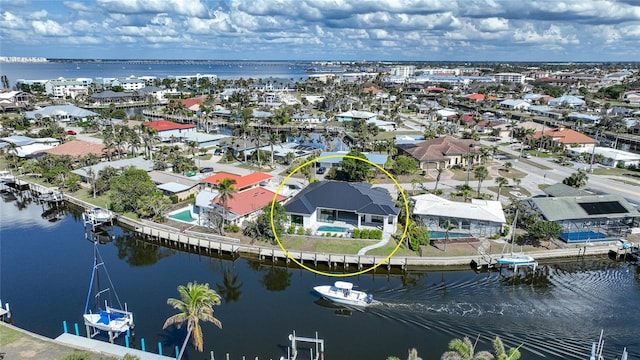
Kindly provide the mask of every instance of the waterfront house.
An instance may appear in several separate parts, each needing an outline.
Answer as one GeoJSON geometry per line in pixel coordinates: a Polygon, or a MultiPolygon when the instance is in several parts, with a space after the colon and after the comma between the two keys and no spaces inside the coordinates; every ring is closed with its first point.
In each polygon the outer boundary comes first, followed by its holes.
{"type": "Polygon", "coordinates": [[[499,106],[504,109],[512,110],[516,110],[527,111],[528,109],[531,105],[528,101],[520,99],[507,99],[499,103],[499,106]]]}
{"type": "Polygon", "coordinates": [[[155,130],[163,142],[174,141],[183,141],[186,137],[186,133],[192,132],[195,133],[196,129],[196,124],[182,124],[164,120],[158,120],[144,123],[143,125],[155,130]]]}
{"type": "Polygon", "coordinates": [[[109,90],[104,91],[95,93],[90,96],[89,100],[96,105],[103,105],[132,102],[134,97],[133,93],[123,92],[116,92],[109,90]]]}
{"type": "Polygon", "coordinates": [[[377,228],[388,234],[395,233],[398,220],[399,209],[395,204],[387,189],[378,187],[374,188],[371,184],[334,181],[320,181],[311,184],[298,193],[284,205],[291,224],[306,229],[310,229],[314,233],[321,231],[323,226],[328,226],[335,230],[339,228],[343,232],[355,228],[377,228]]]}
{"type": "Polygon", "coordinates": [[[553,99],[549,101],[549,106],[554,107],[562,107],[579,108],[585,105],[585,101],[575,96],[569,95],[563,95],[563,96],[553,99]]]}
{"type": "Polygon", "coordinates": [[[467,234],[466,238],[479,237],[489,237],[493,235],[501,233],[506,221],[502,205],[499,201],[488,200],[472,199],[471,203],[450,201],[432,194],[424,194],[412,197],[415,204],[412,215],[416,222],[431,231],[443,232],[445,221],[449,221],[455,228],[454,232],[458,234],[467,234]]]}
{"type": "Polygon", "coordinates": [[[639,227],[640,213],[636,207],[618,195],[582,195],[578,196],[566,196],[531,198],[527,200],[531,206],[539,212],[546,221],[553,221],[560,225],[562,229],[560,236],[565,242],[611,240],[624,237],[639,227]]]}
{"type": "Polygon", "coordinates": [[[466,166],[467,163],[477,161],[479,156],[479,144],[475,141],[471,139],[460,139],[449,136],[436,138],[413,144],[401,144],[397,145],[400,155],[405,155],[414,158],[419,164],[421,169],[427,169],[431,163],[434,168],[448,168],[454,166],[466,166]]]}
{"type": "Polygon", "coordinates": [[[203,182],[208,188],[216,188],[218,184],[226,178],[228,178],[235,181],[234,188],[239,191],[248,189],[259,186],[268,186],[270,181],[273,176],[267,173],[260,172],[256,172],[243,176],[225,172],[219,172],[202,180],[203,182]]]}
{"type": "Polygon", "coordinates": [[[179,174],[175,174],[163,171],[151,171],[149,174],[151,181],[155,183],[158,189],[162,191],[165,196],[176,196],[177,199],[181,201],[186,199],[198,192],[200,182],[198,180],[179,174]]]}
{"type": "MultiPolygon", "coordinates": [[[[241,225],[246,221],[251,221],[255,219],[263,208],[271,204],[275,196],[277,202],[282,202],[288,197],[278,194],[276,198],[276,192],[261,186],[248,188],[245,190],[234,193],[227,201],[228,214],[226,219],[228,223],[232,224],[241,225]]],[[[218,192],[214,189],[199,192],[196,197],[194,212],[200,216],[201,223],[205,224],[208,216],[207,213],[218,212],[223,215],[223,205],[218,192]]]]}
{"type": "Polygon", "coordinates": [[[63,126],[68,123],[71,124],[99,116],[99,114],[73,105],[54,105],[52,106],[48,106],[37,110],[24,112],[23,116],[31,121],[35,121],[38,117],[47,118],[53,121],[57,121],[63,126]]]}
{"type": "Polygon", "coordinates": [[[368,121],[377,119],[377,115],[373,113],[365,111],[360,111],[353,110],[345,112],[336,115],[337,121],[342,122],[360,120],[368,121]]]}
{"type": "Polygon", "coordinates": [[[130,158],[113,161],[105,161],[94,165],[83,167],[79,169],[73,170],[71,172],[80,176],[83,182],[87,183],[91,183],[91,178],[98,176],[100,171],[107,167],[111,167],[117,170],[122,170],[131,167],[144,170],[148,172],[152,171],[154,166],[154,161],[145,159],[142,157],[137,157],[133,158],[130,158]]]}

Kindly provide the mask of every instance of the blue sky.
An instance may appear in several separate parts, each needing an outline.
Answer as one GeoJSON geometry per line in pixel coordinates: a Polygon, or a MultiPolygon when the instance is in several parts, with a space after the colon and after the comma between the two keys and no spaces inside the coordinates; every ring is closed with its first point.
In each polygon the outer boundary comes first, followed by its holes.
{"type": "Polygon", "coordinates": [[[485,0],[150,0],[92,0],[88,1],[26,0],[0,0],[0,56],[40,56],[49,58],[202,59],[299,60],[510,61],[640,61],[640,0],[485,0]]]}

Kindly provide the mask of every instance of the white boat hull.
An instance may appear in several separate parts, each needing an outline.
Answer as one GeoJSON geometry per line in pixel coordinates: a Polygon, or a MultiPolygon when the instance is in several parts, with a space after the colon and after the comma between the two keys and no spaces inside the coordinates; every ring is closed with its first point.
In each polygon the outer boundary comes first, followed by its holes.
{"type": "Polygon", "coordinates": [[[333,302],[347,305],[360,306],[369,306],[372,302],[372,296],[364,292],[355,290],[350,290],[338,288],[332,285],[323,285],[314,287],[314,291],[324,298],[333,302]]]}
{"type": "Polygon", "coordinates": [[[131,312],[125,311],[119,311],[109,308],[106,311],[102,310],[98,313],[91,313],[83,315],[85,325],[101,331],[111,332],[115,336],[133,328],[133,317],[131,312]]]}

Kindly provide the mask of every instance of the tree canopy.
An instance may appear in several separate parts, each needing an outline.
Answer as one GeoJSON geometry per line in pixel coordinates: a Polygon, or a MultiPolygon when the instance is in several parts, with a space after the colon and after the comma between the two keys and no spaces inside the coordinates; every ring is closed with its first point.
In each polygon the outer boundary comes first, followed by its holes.
{"type": "Polygon", "coordinates": [[[138,213],[139,208],[139,204],[138,200],[146,196],[151,196],[156,190],[156,186],[151,180],[147,171],[140,169],[132,168],[128,168],[120,175],[113,178],[110,182],[111,193],[109,197],[110,201],[111,209],[117,212],[125,212],[130,211],[138,213]]]}
{"type": "Polygon", "coordinates": [[[372,169],[372,165],[364,161],[356,160],[354,158],[359,158],[366,159],[366,156],[358,151],[353,150],[346,154],[350,158],[344,157],[340,163],[340,167],[341,169],[338,174],[338,178],[342,180],[351,181],[364,181],[368,180],[371,176],[372,169]]]}
{"type": "Polygon", "coordinates": [[[588,178],[587,174],[584,171],[580,170],[577,172],[572,174],[568,177],[563,180],[562,183],[569,186],[576,188],[581,188],[587,185],[588,178]]]}

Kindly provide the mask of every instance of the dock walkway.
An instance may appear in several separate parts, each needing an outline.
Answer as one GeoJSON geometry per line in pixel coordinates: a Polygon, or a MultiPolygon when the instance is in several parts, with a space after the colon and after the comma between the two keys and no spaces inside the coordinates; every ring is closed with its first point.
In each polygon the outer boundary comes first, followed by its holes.
{"type": "Polygon", "coordinates": [[[120,358],[124,357],[127,354],[133,355],[142,360],[169,360],[174,358],[143,351],[109,343],[108,342],[91,339],[82,336],[78,336],[67,333],[63,333],[54,340],[58,342],[76,348],[78,348],[107,355],[116,356],[120,358]]]}

